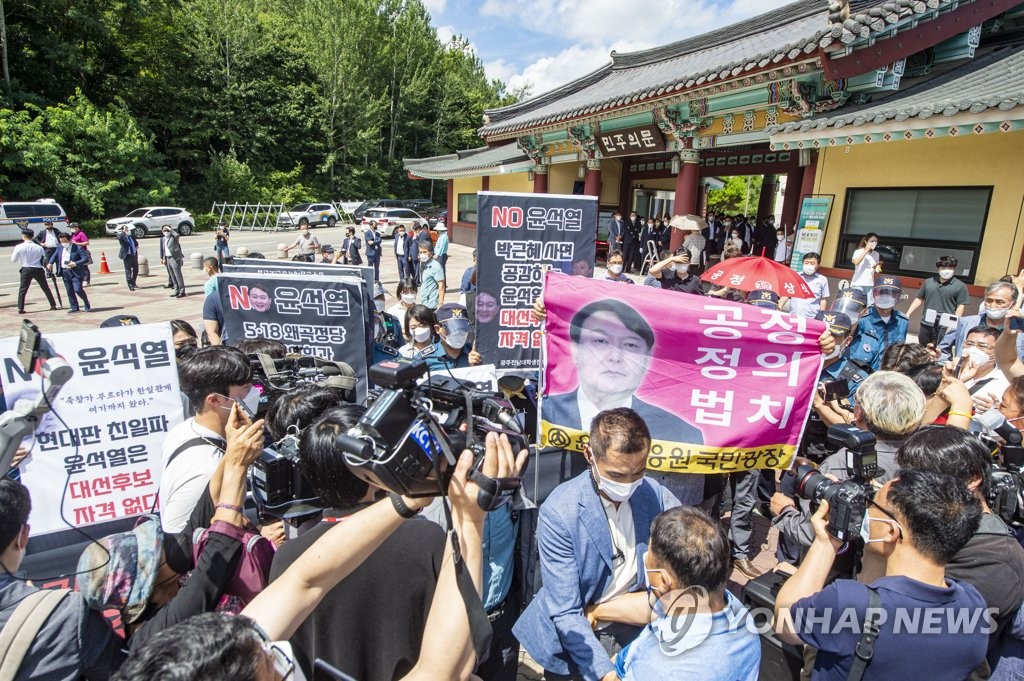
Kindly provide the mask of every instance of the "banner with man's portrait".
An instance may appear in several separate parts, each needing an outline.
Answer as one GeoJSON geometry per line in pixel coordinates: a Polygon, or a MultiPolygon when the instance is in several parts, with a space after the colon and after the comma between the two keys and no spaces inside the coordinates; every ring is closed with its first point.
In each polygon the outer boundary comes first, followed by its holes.
{"type": "Polygon", "coordinates": [[[619,407],[631,407],[644,418],[653,439],[647,468],[664,472],[725,473],[758,468],[788,468],[797,450],[823,360],[817,340],[825,328],[821,322],[741,303],[618,283],[579,279],[550,271],[545,278],[544,301],[547,310],[541,444],[582,452],[592,419],[598,412],[619,407]]]}
{"type": "Polygon", "coordinates": [[[316,277],[270,273],[260,274],[224,273],[219,275],[218,289],[224,316],[224,332],[233,339],[264,337],[281,341],[290,349],[296,346],[303,355],[350,364],[357,377],[357,399],[364,400],[367,393],[367,323],[363,307],[364,295],[362,279],[344,276],[316,277]]]}
{"type": "Polygon", "coordinates": [[[477,291],[475,303],[476,338],[475,345],[485,362],[495,364],[497,370],[540,369],[541,329],[531,312],[533,303],[540,295],[545,266],[569,274],[585,277],[593,276],[598,213],[597,196],[479,192],[478,197],[477,251],[477,291]]]}

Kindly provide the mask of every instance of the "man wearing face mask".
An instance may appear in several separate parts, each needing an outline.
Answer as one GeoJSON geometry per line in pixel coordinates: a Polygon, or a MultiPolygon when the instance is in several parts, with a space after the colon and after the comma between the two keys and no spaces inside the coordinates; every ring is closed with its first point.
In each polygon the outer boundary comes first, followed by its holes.
{"type": "Polygon", "coordinates": [[[644,226],[644,222],[638,215],[636,211],[632,211],[626,223],[621,248],[623,255],[626,274],[631,272],[639,250],[639,241],[641,232],[644,226]]]}
{"type": "Polygon", "coordinates": [[[643,419],[630,408],[616,408],[596,414],[590,425],[590,440],[583,453],[591,469],[556,488],[541,507],[537,534],[543,585],[512,630],[529,654],[545,669],[545,680],[563,679],[612,681],[617,678],[611,657],[640,634],[641,628],[613,622],[598,622],[596,632],[588,620],[584,609],[593,604],[605,603],[630,592],[642,590],[647,585],[643,562],[653,519],[665,510],[678,506],[680,502],[666,489],[644,475],[652,438],[643,419]]]}
{"type": "Polygon", "coordinates": [[[818,273],[820,258],[819,254],[811,252],[804,255],[802,259],[802,266],[801,277],[815,296],[809,299],[789,298],[789,310],[791,314],[806,317],[814,317],[822,310],[828,308],[828,299],[830,295],[828,280],[825,276],[818,273]]]}
{"type": "Polygon", "coordinates": [[[923,306],[921,322],[918,337],[921,345],[929,345],[940,340],[944,332],[940,326],[942,315],[954,315],[958,317],[963,314],[969,299],[969,294],[966,284],[954,276],[958,263],[957,258],[950,256],[940,256],[936,262],[937,274],[925,281],[907,312],[908,317],[923,306]]]}
{"type": "Polygon", "coordinates": [[[417,302],[433,310],[437,309],[444,301],[446,289],[446,281],[444,272],[440,264],[435,258],[433,245],[429,241],[419,243],[419,284],[417,302]]]}
{"type": "Polygon", "coordinates": [[[818,387],[814,397],[814,408],[809,418],[801,444],[800,455],[818,462],[836,450],[827,444],[827,428],[836,420],[832,416],[835,410],[826,399],[825,386],[837,380],[846,380],[849,389],[848,393],[840,397],[853,398],[862,382],[868,377],[869,373],[845,357],[845,351],[849,344],[852,323],[849,315],[839,312],[818,312],[815,318],[827,324],[835,342],[835,349],[824,357],[823,367],[819,376],[818,387]],[[828,420],[823,420],[823,413],[828,420]]]}
{"type": "Polygon", "coordinates": [[[286,255],[292,248],[299,248],[299,254],[312,258],[321,245],[316,237],[310,233],[308,226],[303,226],[300,230],[299,234],[293,243],[285,247],[283,251],[286,255]]]}
{"type": "Polygon", "coordinates": [[[859,320],[852,341],[848,350],[848,358],[862,367],[876,372],[880,366],[883,352],[891,345],[905,342],[909,326],[908,316],[894,308],[902,293],[902,285],[899,278],[891,275],[880,275],[875,278],[875,285],[872,292],[873,303],[859,320]]]}
{"type": "Polygon", "coordinates": [[[690,261],[691,255],[687,247],[681,246],[671,255],[653,265],[649,271],[649,279],[645,281],[645,285],[659,286],[664,289],[700,295],[705,295],[699,276],[690,273],[690,261]]]}
{"type": "Polygon", "coordinates": [[[1009,380],[997,366],[995,359],[996,343],[1002,332],[987,325],[980,325],[968,332],[962,348],[962,357],[968,361],[959,374],[975,401],[976,412],[981,412],[993,405],[998,405],[1009,384],[1009,380]]]}
{"type": "Polygon", "coordinates": [[[617,250],[612,250],[607,257],[607,274],[605,278],[607,281],[611,281],[629,284],[634,284],[633,280],[623,273],[624,265],[623,254],[617,250]]]}
{"type": "Polygon", "coordinates": [[[469,341],[471,326],[466,308],[457,304],[450,303],[441,306],[436,312],[437,325],[433,328],[440,340],[431,351],[422,356],[432,372],[480,365],[483,361],[482,355],[474,350],[469,341]]]}
{"type": "Polygon", "coordinates": [[[956,327],[948,332],[939,345],[943,357],[947,358],[953,355],[960,356],[968,333],[978,326],[988,326],[1003,332],[1007,314],[1016,302],[1018,294],[1016,287],[1012,282],[997,281],[986,288],[984,298],[983,310],[980,314],[961,317],[958,321],[956,327]]]}
{"type": "Polygon", "coordinates": [[[195,415],[172,429],[165,439],[162,450],[159,501],[163,531],[173,533],[180,532],[187,522],[224,453],[226,427],[232,406],[238,398],[254,413],[258,410],[260,394],[252,385],[252,369],[248,357],[238,349],[227,346],[215,346],[199,349],[178,367],[181,388],[195,410],[195,415]]]}

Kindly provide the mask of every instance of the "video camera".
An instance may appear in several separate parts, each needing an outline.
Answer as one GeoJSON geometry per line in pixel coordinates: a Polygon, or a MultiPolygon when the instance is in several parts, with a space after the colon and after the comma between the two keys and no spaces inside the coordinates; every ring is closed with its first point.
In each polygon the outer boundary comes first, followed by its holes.
{"type": "Polygon", "coordinates": [[[286,392],[305,382],[322,383],[345,390],[345,400],[352,403],[356,403],[356,379],[354,371],[348,364],[309,356],[287,357],[280,359],[274,359],[263,353],[249,354],[253,370],[252,384],[261,391],[260,402],[255,417],[264,417],[272,399],[281,393],[286,392]]]}
{"type": "Polygon", "coordinates": [[[261,517],[269,516],[279,518],[296,526],[309,516],[322,510],[323,506],[318,496],[299,468],[299,437],[290,433],[277,442],[265,448],[249,470],[249,487],[261,517]]]}
{"type": "Polygon", "coordinates": [[[833,482],[811,466],[805,465],[797,467],[795,489],[800,496],[816,504],[824,500],[829,504],[828,532],[841,541],[850,541],[859,535],[867,504],[874,497],[874,488],[869,482],[879,475],[875,448],[876,438],[870,433],[849,424],[838,424],[829,427],[828,436],[829,443],[847,450],[847,465],[851,477],[840,482],[833,482]]]}
{"type": "Polygon", "coordinates": [[[345,454],[346,463],[353,474],[367,482],[392,492],[413,497],[435,496],[446,490],[460,452],[468,447],[474,454],[474,466],[469,476],[481,487],[477,503],[486,510],[494,510],[510,500],[522,484],[521,478],[490,478],[479,471],[485,452],[484,439],[489,432],[505,433],[516,452],[529,447],[513,407],[501,394],[483,390],[471,383],[445,376],[432,377],[422,387],[416,383],[428,370],[423,360],[394,359],[374,364],[369,370],[370,381],[383,389],[356,426],[337,437],[336,444],[345,454]]]}
{"type": "Polygon", "coordinates": [[[989,427],[1002,439],[1002,443],[997,443],[978,432],[981,439],[998,451],[997,461],[993,461],[990,488],[987,500],[992,512],[1000,516],[1005,523],[1013,525],[1024,525],[1024,450],[1022,433],[1015,428],[996,410],[992,409],[973,420],[989,427]]]}

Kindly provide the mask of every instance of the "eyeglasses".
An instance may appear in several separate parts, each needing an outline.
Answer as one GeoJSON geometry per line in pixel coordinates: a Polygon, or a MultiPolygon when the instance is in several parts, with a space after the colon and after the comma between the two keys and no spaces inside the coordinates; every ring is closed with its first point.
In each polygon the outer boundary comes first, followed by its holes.
{"type": "Polygon", "coordinates": [[[865,512],[869,521],[873,520],[875,521],[888,523],[896,525],[897,528],[899,528],[901,537],[905,534],[902,526],[898,521],[893,513],[873,500],[871,500],[869,504],[886,514],[891,519],[885,519],[873,518],[865,512]]]}
{"type": "Polygon", "coordinates": [[[267,635],[259,626],[254,624],[254,628],[261,641],[262,648],[272,659],[274,666],[274,671],[282,681],[286,681],[292,677],[295,669],[295,664],[293,659],[280,647],[269,639],[267,635]]]}

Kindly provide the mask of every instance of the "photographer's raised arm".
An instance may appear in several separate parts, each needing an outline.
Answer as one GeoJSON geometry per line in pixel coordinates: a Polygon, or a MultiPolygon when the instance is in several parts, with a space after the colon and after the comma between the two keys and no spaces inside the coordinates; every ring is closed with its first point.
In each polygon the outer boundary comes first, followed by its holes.
{"type": "Polygon", "coordinates": [[[786,581],[780,590],[775,602],[773,628],[777,636],[785,642],[798,645],[803,643],[796,631],[791,614],[791,608],[799,600],[817,593],[823,589],[836,555],[838,541],[827,534],[828,503],[823,500],[812,518],[812,523],[815,533],[815,538],[796,573],[786,581]]]}
{"type": "Polygon", "coordinates": [[[1020,332],[1013,328],[1013,319],[1024,317],[1020,309],[1015,307],[1007,312],[1004,330],[997,340],[995,346],[995,357],[999,370],[1009,379],[1019,376],[1024,375],[1024,363],[1021,362],[1017,352],[1017,340],[1020,332]]]}

